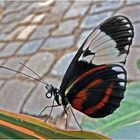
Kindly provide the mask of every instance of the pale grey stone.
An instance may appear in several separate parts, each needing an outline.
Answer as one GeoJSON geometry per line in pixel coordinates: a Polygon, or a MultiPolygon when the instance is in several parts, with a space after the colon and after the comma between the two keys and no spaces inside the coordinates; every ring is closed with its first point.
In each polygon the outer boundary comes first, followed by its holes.
{"type": "MultiPolygon", "coordinates": [[[[28,67],[29,67],[39,75],[40,75],[41,78],[44,74],[45,74],[47,73],[54,61],[54,55],[50,54],[52,53],[45,52],[41,52],[39,53],[38,53],[32,56],[26,64],[28,67]]],[[[36,77],[33,73],[25,68],[21,71],[24,72],[32,76],[35,76],[36,77]]]]}
{"type": "MultiPolygon", "coordinates": [[[[20,62],[23,63],[25,62],[27,58],[25,57],[13,57],[15,58],[10,58],[3,66],[14,69],[18,71],[20,70],[22,66],[21,67],[20,62]]],[[[0,78],[4,79],[8,79],[13,77],[17,74],[16,73],[9,70],[8,70],[1,68],[0,69],[0,78]]]]}
{"type": "Polygon", "coordinates": [[[26,97],[31,91],[34,85],[34,84],[28,81],[29,82],[25,81],[15,80],[11,80],[7,82],[0,91],[1,100],[0,103],[0,108],[15,112],[17,113],[21,111],[20,110],[24,100],[26,97]]]}
{"type": "Polygon", "coordinates": [[[60,77],[64,76],[65,73],[71,61],[75,55],[76,52],[74,52],[66,54],[60,58],[54,66],[51,72],[51,74],[57,76],[62,76],[60,77]]]}
{"type": "Polygon", "coordinates": [[[44,49],[50,49],[48,50],[54,49],[58,49],[71,48],[74,42],[74,38],[71,34],[71,36],[58,37],[54,37],[48,38],[42,47],[44,49]]]}

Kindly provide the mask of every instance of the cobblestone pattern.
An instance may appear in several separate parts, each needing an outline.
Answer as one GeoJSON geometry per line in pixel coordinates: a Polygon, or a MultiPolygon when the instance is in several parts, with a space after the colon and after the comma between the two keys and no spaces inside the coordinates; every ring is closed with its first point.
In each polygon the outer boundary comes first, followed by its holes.
{"type": "MultiPolygon", "coordinates": [[[[50,0],[45,2],[37,1],[34,2],[30,1],[1,1],[0,4],[0,64],[26,73],[36,77],[31,71],[27,70],[24,66],[19,64],[21,62],[27,65],[34,70],[35,70],[38,75],[50,83],[59,86],[67,67],[75,53],[87,36],[93,29],[97,25],[105,19],[111,16],[121,14],[128,16],[133,22],[135,29],[135,36],[134,41],[127,63],[126,67],[128,71],[128,80],[140,80],[140,70],[138,70],[136,65],[137,61],[140,57],[140,38],[139,40],[140,32],[140,15],[138,14],[140,11],[140,1],[135,0],[109,1],[87,0],[73,0],[63,1],[50,0]]],[[[31,80],[11,71],[0,69],[0,108],[7,109],[16,112],[25,113],[37,116],[44,107],[51,104],[51,102],[45,98],[45,90],[44,86],[37,82],[31,80]]],[[[55,119],[62,115],[63,109],[59,108],[54,110],[51,116],[55,119]]],[[[74,127],[75,122],[71,120],[70,127],[74,127]]],[[[45,110],[44,114],[49,114],[49,110],[45,110]]]]}

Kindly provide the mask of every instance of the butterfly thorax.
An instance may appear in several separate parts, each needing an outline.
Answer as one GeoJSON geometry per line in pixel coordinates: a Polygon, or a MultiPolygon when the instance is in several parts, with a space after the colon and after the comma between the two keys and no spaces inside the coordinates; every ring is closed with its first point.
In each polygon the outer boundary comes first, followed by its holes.
{"type": "Polygon", "coordinates": [[[63,97],[61,96],[65,94],[62,94],[62,91],[56,88],[50,84],[48,87],[45,88],[48,90],[46,94],[47,99],[48,98],[50,98],[54,97],[54,99],[58,105],[63,105],[65,108],[68,104],[68,101],[66,97],[63,97]]]}
{"type": "Polygon", "coordinates": [[[56,97],[57,99],[55,100],[59,102],[56,103],[59,103],[65,107],[67,107],[67,106],[69,103],[67,98],[64,93],[64,92],[65,91],[60,89],[58,92],[58,96],[56,97]]]}

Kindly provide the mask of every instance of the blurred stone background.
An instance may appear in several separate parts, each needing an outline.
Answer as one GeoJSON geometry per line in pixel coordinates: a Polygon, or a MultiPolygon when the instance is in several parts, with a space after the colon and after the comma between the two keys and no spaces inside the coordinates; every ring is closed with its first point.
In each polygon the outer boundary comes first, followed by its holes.
{"type": "MultiPolygon", "coordinates": [[[[126,67],[128,71],[128,80],[131,81],[140,80],[140,70],[137,69],[137,62],[140,58],[140,38],[139,40],[140,32],[140,1],[132,0],[105,1],[95,0],[59,0],[17,1],[9,1],[1,0],[0,3],[0,65],[6,66],[31,75],[37,77],[22,65],[18,64],[21,62],[33,69],[37,74],[48,82],[58,87],[67,68],[76,51],[81,45],[88,35],[99,23],[112,16],[120,14],[127,16],[133,22],[135,29],[135,33],[134,42],[131,48],[130,54],[127,60],[126,67]]],[[[46,91],[45,86],[28,78],[4,69],[0,69],[0,108],[19,113],[23,113],[38,116],[42,109],[47,105],[51,105],[51,100],[46,99],[45,95],[46,91]]],[[[51,120],[58,125],[64,126],[65,115],[61,121],[61,117],[63,113],[63,108],[59,107],[54,109],[50,119],[51,120]]],[[[77,127],[75,121],[70,116],[69,128],[77,127]]],[[[77,119],[81,121],[83,114],[76,112],[77,119]]],[[[49,108],[42,114],[43,115],[49,114],[49,108]]]]}

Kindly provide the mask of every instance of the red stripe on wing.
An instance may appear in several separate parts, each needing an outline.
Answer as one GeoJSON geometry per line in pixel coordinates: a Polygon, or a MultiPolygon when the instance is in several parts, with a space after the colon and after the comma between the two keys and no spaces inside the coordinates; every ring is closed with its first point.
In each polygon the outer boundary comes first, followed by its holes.
{"type": "Polygon", "coordinates": [[[74,84],[82,78],[96,71],[107,68],[107,66],[101,66],[94,68],[84,73],[76,79],[73,83],[74,84]]]}
{"type": "Polygon", "coordinates": [[[76,96],[76,98],[71,102],[73,103],[71,103],[74,108],[80,111],[82,110],[82,105],[87,99],[88,93],[88,89],[104,82],[103,81],[102,79],[98,79],[96,80],[91,83],[85,88],[79,92],[76,96]]]}
{"type": "Polygon", "coordinates": [[[76,97],[80,97],[85,96],[87,95],[88,89],[92,87],[92,88],[99,84],[103,83],[104,81],[102,79],[99,79],[95,80],[92,82],[84,89],[77,94],[76,97]]]}
{"type": "MultiPolygon", "coordinates": [[[[87,99],[87,96],[85,96],[81,98],[77,98],[72,101],[72,103],[71,103],[74,108],[80,111],[82,111],[83,108],[82,107],[83,101],[84,103],[87,99]]],[[[86,93],[87,93],[87,92],[86,91],[86,93]]]]}
{"type": "Polygon", "coordinates": [[[94,113],[98,110],[102,108],[107,102],[108,101],[113,89],[114,84],[115,83],[111,82],[106,91],[106,95],[104,97],[101,101],[102,102],[99,102],[96,106],[90,107],[85,110],[84,111],[85,114],[90,115],[94,113]]]}

